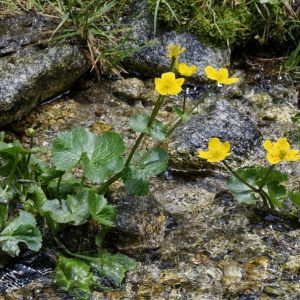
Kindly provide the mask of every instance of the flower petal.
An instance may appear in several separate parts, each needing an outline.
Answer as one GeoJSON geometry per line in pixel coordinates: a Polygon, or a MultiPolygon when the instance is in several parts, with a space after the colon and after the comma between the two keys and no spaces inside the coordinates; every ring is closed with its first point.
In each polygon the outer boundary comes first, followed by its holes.
{"type": "Polygon", "coordinates": [[[263,144],[263,146],[266,150],[270,152],[273,151],[273,146],[271,141],[270,140],[266,140],[263,144]]]}
{"type": "Polygon", "coordinates": [[[208,148],[211,152],[211,150],[217,148],[218,146],[218,148],[222,145],[219,139],[217,138],[214,138],[210,139],[208,144],[208,148]]]}
{"type": "Polygon", "coordinates": [[[279,157],[274,155],[271,153],[267,153],[267,156],[266,157],[268,161],[272,164],[276,164],[280,162],[281,161],[279,157]]]}
{"type": "Polygon", "coordinates": [[[199,157],[205,159],[207,159],[209,155],[209,152],[207,151],[199,151],[199,157]]]}
{"type": "Polygon", "coordinates": [[[230,145],[229,141],[225,141],[225,144],[224,142],[223,147],[224,151],[228,152],[230,149],[230,145]]]}
{"type": "Polygon", "coordinates": [[[235,83],[240,79],[238,78],[229,78],[225,79],[222,79],[218,81],[218,82],[222,84],[229,85],[233,83],[235,83]]]}
{"type": "Polygon", "coordinates": [[[207,66],[204,70],[208,78],[213,80],[217,80],[218,76],[218,74],[217,70],[212,67],[213,66],[207,66]]]}

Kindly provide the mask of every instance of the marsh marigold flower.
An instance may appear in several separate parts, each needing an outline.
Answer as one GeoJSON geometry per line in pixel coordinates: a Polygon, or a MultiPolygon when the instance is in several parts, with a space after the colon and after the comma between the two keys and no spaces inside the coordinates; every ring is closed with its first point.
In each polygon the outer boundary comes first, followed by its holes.
{"type": "Polygon", "coordinates": [[[182,78],[177,79],[175,78],[175,74],[172,72],[168,72],[162,74],[161,78],[155,78],[155,87],[156,91],[163,95],[169,94],[170,95],[175,95],[179,93],[180,93],[182,84],[184,83],[184,79],[182,78]]]}
{"type": "Polygon", "coordinates": [[[197,67],[194,65],[190,67],[188,67],[188,65],[184,63],[180,63],[178,67],[178,71],[182,76],[189,77],[196,73],[197,67]]]}
{"type": "Polygon", "coordinates": [[[216,80],[218,84],[219,83],[227,85],[229,85],[233,83],[235,83],[240,79],[238,78],[228,78],[229,74],[228,75],[228,70],[225,68],[220,68],[218,71],[211,66],[207,66],[204,71],[209,79],[216,80]]]}
{"type": "Polygon", "coordinates": [[[175,58],[175,62],[174,65],[177,70],[178,66],[178,56],[186,50],[187,49],[183,47],[181,48],[180,49],[180,45],[177,45],[171,44],[166,47],[168,52],[166,55],[167,58],[170,59],[175,58]]]}
{"type": "Polygon", "coordinates": [[[270,140],[266,140],[263,144],[264,147],[268,152],[266,156],[267,160],[272,164],[276,164],[282,161],[295,161],[300,159],[300,157],[299,150],[294,150],[290,149],[290,145],[287,141],[287,138],[283,138],[274,143],[273,144],[270,140]]]}
{"type": "Polygon", "coordinates": [[[218,138],[212,138],[211,140],[210,138],[208,145],[208,150],[210,151],[199,151],[199,157],[205,159],[209,162],[217,162],[222,161],[228,156],[233,154],[229,152],[230,148],[230,144],[227,140],[223,145],[218,138]]]}

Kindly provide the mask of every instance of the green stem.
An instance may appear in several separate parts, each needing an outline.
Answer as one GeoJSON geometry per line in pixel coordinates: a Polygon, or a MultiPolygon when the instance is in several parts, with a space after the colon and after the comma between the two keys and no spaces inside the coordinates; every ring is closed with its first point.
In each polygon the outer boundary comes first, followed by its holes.
{"type": "MultiPolygon", "coordinates": [[[[202,103],[205,99],[214,89],[217,85],[217,83],[216,83],[206,92],[204,96],[200,98],[197,102],[186,114],[186,115],[190,115],[194,110],[196,108],[202,103]]],[[[151,154],[153,151],[163,143],[163,141],[158,141],[143,155],[133,164],[136,165],[138,164],[151,154]]],[[[176,120],[176,121],[168,131],[166,135],[166,139],[177,129],[182,122],[183,120],[180,118],[176,120]]]]}
{"type": "MultiPolygon", "coordinates": [[[[34,144],[33,142],[33,138],[31,135],[30,140],[30,149],[32,149],[34,144]]],[[[27,168],[29,165],[30,160],[31,156],[31,153],[29,153],[27,159],[27,168]]]]}
{"type": "Polygon", "coordinates": [[[182,110],[184,115],[186,103],[187,93],[187,88],[188,78],[187,76],[183,77],[185,78],[185,83],[184,90],[185,88],[183,103],[183,108],[182,110]]]}
{"type": "Polygon", "coordinates": [[[83,188],[86,178],[83,174],[80,184],[78,194],[80,194],[82,192],[83,188]]]}
{"type": "MultiPolygon", "coordinates": [[[[122,175],[123,170],[116,174],[103,184],[99,187],[97,188],[96,192],[99,194],[103,194],[110,185],[121,177],[122,175]]],[[[217,85],[217,83],[215,83],[197,102],[191,109],[187,111],[186,115],[190,115],[194,110],[196,108],[203,102],[204,102],[205,98],[214,90],[217,85]]],[[[143,155],[136,161],[135,160],[134,165],[137,165],[151,154],[156,148],[162,144],[162,141],[158,141],[143,155]]],[[[128,158],[127,159],[124,167],[128,166],[131,161],[133,156],[141,141],[145,134],[142,133],[139,137],[131,151],[128,158]]],[[[182,122],[182,118],[179,118],[172,127],[171,127],[167,133],[166,138],[168,138],[182,122]]]]}
{"type": "Polygon", "coordinates": [[[8,188],[11,184],[13,178],[15,174],[19,161],[19,157],[18,154],[15,160],[9,175],[8,179],[6,183],[6,187],[5,190],[9,189],[8,188]]]}
{"type": "Polygon", "coordinates": [[[236,178],[247,186],[252,190],[257,193],[259,192],[259,190],[251,185],[236,173],[225,161],[222,161],[222,162],[225,166],[236,178]]]}
{"type": "Polygon", "coordinates": [[[56,188],[56,199],[60,200],[60,192],[59,194],[60,186],[62,178],[63,175],[62,175],[60,176],[59,176],[56,188]]]}
{"type": "Polygon", "coordinates": [[[262,189],[259,193],[262,198],[263,198],[264,204],[268,210],[272,213],[274,212],[274,207],[273,203],[272,203],[270,198],[268,194],[263,190],[262,189]],[[264,202],[264,198],[265,196],[265,200],[264,202]],[[267,205],[266,203],[267,201],[267,205]]]}
{"type": "Polygon", "coordinates": [[[96,193],[100,194],[104,194],[110,185],[116,181],[120,178],[121,178],[123,171],[123,170],[121,171],[120,172],[116,174],[100,186],[96,189],[96,193]]]}
{"type": "Polygon", "coordinates": [[[265,184],[268,177],[273,169],[274,169],[275,165],[276,164],[272,165],[269,167],[267,172],[260,185],[258,190],[261,191],[263,188],[265,184]]]}
{"type": "Polygon", "coordinates": [[[57,243],[65,252],[71,256],[72,256],[83,259],[89,261],[93,262],[97,262],[98,260],[98,258],[88,256],[79,254],[72,253],[55,235],[56,234],[52,233],[54,238],[57,243]]]}

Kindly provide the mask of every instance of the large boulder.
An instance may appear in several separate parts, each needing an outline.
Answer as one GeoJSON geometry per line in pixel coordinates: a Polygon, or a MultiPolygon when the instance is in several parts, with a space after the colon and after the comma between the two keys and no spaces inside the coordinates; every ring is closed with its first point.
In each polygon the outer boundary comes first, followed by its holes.
{"type": "Polygon", "coordinates": [[[177,169],[186,170],[199,170],[220,168],[219,164],[213,163],[208,163],[206,160],[199,158],[198,153],[201,150],[207,152],[208,142],[211,138],[215,137],[219,138],[222,142],[229,141],[231,145],[230,151],[234,153],[227,159],[232,162],[242,164],[252,153],[262,153],[262,148],[261,144],[262,140],[262,135],[250,119],[235,108],[228,102],[219,100],[212,104],[204,114],[198,114],[177,129],[172,137],[167,141],[166,146],[167,150],[170,155],[170,164],[177,169]]]}
{"type": "Polygon", "coordinates": [[[133,20],[128,17],[123,20],[125,24],[129,24],[133,29],[130,39],[126,44],[126,47],[138,47],[145,44],[150,45],[132,55],[122,60],[123,65],[133,72],[138,72],[143,75],[152,76],[160,76],[162,72],[168,71],[170,64],[166,57],[166,46],[172,43],[187,48],[180,56],[180,62],[184,62],[190,65],[196,65],[198,68],[196,74],[190,79],[197,83],[207,82],[207,78],[204,72],[204,68],[211,64],[215,68],[223,67],[228,68],[230,63],[230,53],[229,49],[221,49],[209,47],[204,47],[198,39],[192,34],[187,32],[179,33],[166,30],[166,26],[158,22],[156,37],[154,33],[153,17],[150,13],[146,0],[138,2],[134,3],[132,7],[132,13],[128,12],[129,16],[134,15],[133,20]],[[141,13],[136,15],[137,10],[141,13]]]}
{"type": "Polygon", "coordinates": [[[56,25],[50,22],[48,19],[31,15],[24,16],[20,16],[15,19],[1,20],[0,23],[0,61],[0,126],[3,126],[21,117],[30,111],[39,103],[56,96],[69,89],[72,85],[89,67],[89,63],[81,51],[77,46],[67,42],[54,45],[42,46],[33,46],[43,38],[44,40],[43,30],[53,29],[56,25]]]}

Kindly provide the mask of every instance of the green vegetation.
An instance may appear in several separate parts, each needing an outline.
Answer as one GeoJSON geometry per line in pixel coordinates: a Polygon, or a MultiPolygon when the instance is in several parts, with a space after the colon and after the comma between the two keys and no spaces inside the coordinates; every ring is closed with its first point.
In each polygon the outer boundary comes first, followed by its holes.
{"type": "Polygon", "coordinates": [[[126,5],[126,1],[109,0],[107,1],[102,0],[98,1],[92,0],[22,0],[18,1],[10,0],[2,0],[1,6],[0,16],[6,17],[17,14],[21,14],[29,11],[53,18],[60,24],[57,27],[53,32],[49,32],[49,38],[41,42],[45,43],[68,38],[76,38],[83,42],[87,47],[86,55],[99,77],[101,72],[103,73],[114,68],[120,59],[138,50],[140,48],[123,50],[123,46],[130,36],[130,29],[123,24],[118,24],[117,20],[124,10],[126,5]]]}
{"type": "Polygon", "coordinates": [[[245,45],[249,41],[253,42],[255,41],[262,45],[272,42],[275,45],[282,45],[287,42],[297,43],[296,41],[297,37],[296,30],[299,25],[299,21],[297,16],[299,8],[293,6],[292,1],[263,0],[259,1],[255,0],[249,1],[242,0],[236,1],[227,0],[223,1],[217,0],[161,0],[148,0],[150,7],[155,19],[165,21],[169,25],[179,31],[187,30],[195,34],[205,44],[218,46],[222,47],[229,46],[245,45]]]}

